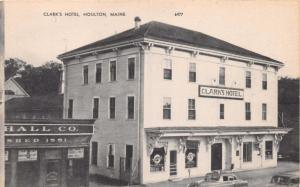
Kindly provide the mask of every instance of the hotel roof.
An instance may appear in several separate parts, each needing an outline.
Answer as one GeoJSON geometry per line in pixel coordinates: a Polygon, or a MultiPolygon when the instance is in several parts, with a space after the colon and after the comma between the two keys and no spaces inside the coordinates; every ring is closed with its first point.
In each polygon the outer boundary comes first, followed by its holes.
{"type": "Polygon", "coordinates": [[[84,46],[78,48],[62,54],[58,56],[59,59],[74,55],[77,55],[81,53],[86,52],[92,51],[100,47],[108,46],[114,44],[127,41],[146,38],[179,44],[211,50],[228,53],[245,57],[268,61],[282,65],[283,63],[273,59],[251,51],[216,38],[205,34],[200,32],[195,31],[172,25],[167,24],[155,21],[150,22],[142,25],[138,28],[133,28],[117,34],[84,46]]]}

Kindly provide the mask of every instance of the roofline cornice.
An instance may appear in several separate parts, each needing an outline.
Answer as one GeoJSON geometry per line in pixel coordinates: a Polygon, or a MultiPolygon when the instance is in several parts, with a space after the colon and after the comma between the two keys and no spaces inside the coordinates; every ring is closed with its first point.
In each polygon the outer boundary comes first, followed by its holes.
{"type": "Polygon", "coordinates": [[[82,56],[91,54],[95,54],[100,53],[104,51],[112,50],[112,51],[117,48],[119,48],[131,46],[138,46],[135,44],[139,43],[143,43],[165,47],[170,48],[171,45],[174,51],[175,50],[177,49],[191,52],[193,54],[200,54],[198,53],[209,55],[218,56],[221,58],[227,58],[236,60],[245,61],[250,63],[254,63],[266,66],[272,66],[280,68],[281,68],[285,65],[282,63],[277,63],[270,61],[263,60],[255,58],[247,57],[230,53],[226,53],[226,52],[208,49],[196,47],[180,44],[158,40],[143,37],[143,38],[136,39],[123,42],[116,43],[112,45],[107,45],[91,49],[83,50],[83,51],[67,55],[62,54],[57,57],[59,59],[63,61],[63,60],[73,58],[78,58],[78,56],[82,56]]]}

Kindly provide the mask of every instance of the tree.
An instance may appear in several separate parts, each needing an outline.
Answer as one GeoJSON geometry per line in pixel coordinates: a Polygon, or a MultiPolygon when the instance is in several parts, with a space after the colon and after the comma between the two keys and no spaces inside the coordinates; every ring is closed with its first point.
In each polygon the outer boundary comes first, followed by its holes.
{"type": "Polygon", "coordinates": [[[24,61],[17,58],[11,58],[7,60],[5,60],[5,80],[6,80],[11,77],[16,76],[19,72],[24,70],[26,66],[32,66],[30,65],[26,65],[28,64],[24,61]]]}
{"type": "Polygon", "coordinates": [[[21,60],[17,59],[10,59],[5,61],[5,77],[8,78],[17,74],[21,75],[14,79],[32,96],[41,95],[50,95],[59,93],[60,85],[60,77],[62,65],[59,63],[52,61],[47,62],[41,66],[37,67],[34,67],[21,60]]]}

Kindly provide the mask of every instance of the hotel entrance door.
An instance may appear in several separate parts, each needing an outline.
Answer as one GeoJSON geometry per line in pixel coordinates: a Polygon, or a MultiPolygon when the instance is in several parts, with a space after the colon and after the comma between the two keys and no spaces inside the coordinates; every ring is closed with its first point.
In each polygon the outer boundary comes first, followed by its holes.
{"type": "Polygon", "coordinates": [[[222,143],[216,143],[211,146],[211,168],[212,172],[214,170],[221,170],[222,168],[222,143]]]}

